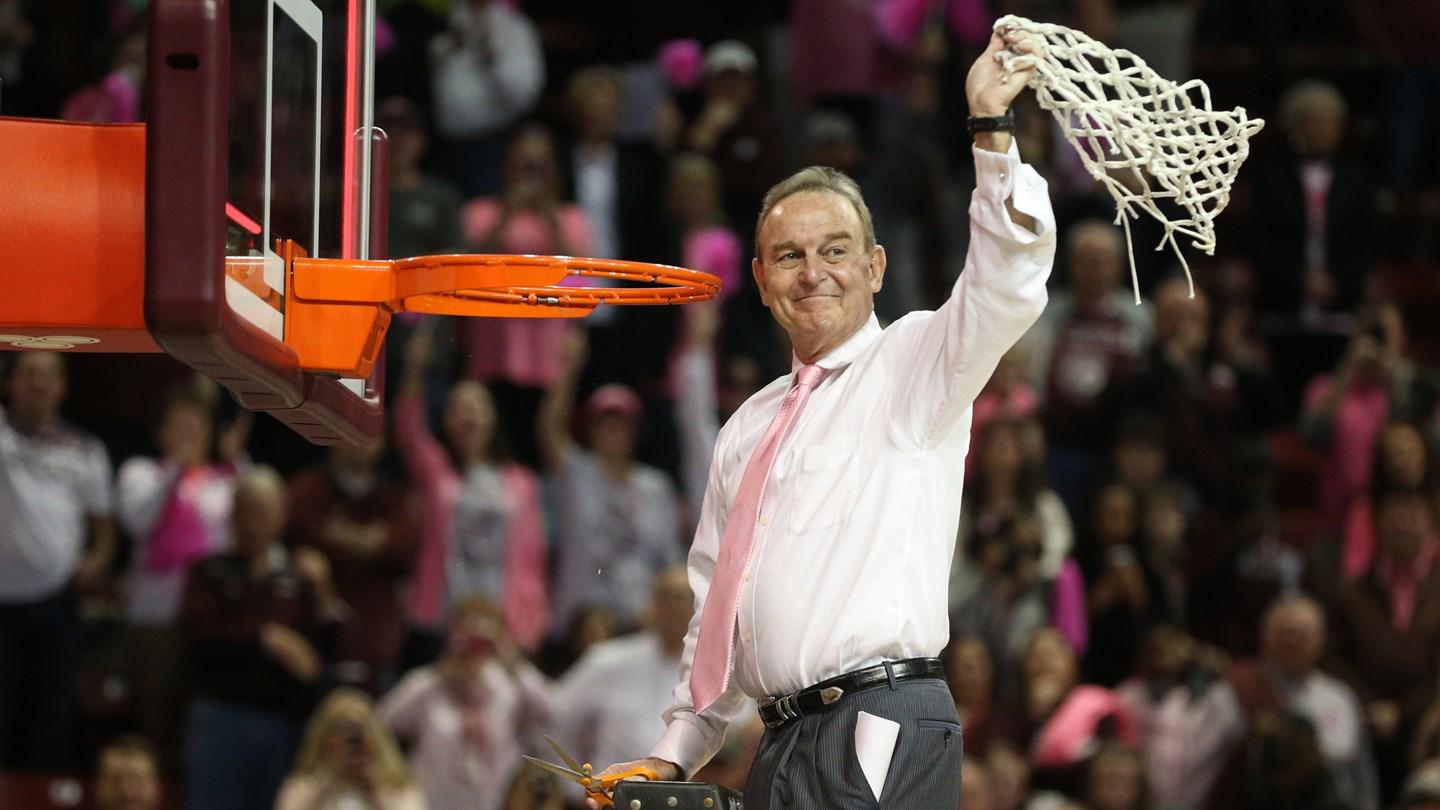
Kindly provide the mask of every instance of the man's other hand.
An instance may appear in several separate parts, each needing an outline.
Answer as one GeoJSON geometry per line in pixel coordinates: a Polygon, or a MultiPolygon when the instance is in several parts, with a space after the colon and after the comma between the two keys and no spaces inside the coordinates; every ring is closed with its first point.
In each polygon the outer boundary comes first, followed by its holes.
{"type": "MultiPolygon", "coordinates": [[[[659,781],[678,781],[681,775],[678,766],[667,761],[651,757],[615,764],[608,767],[595,775],[601,778],[616,775],[640,768],[648,768],[656,774],[659,781]]],[[[587,799],[587,803],[590,808],[600,807],[593,799],[587,799]]],[[[641,777],[630,777],[635,780],[641,777]]]]}

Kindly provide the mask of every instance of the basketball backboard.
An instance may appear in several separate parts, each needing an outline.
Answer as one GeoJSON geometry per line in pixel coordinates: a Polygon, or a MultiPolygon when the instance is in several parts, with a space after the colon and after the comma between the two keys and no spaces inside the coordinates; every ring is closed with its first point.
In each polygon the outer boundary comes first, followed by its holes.
{"type": "Polygon", "coordinates": [[[150,0],[146,168],[145,320],[150,333],[166,351],[227,386],[245,408],[268,411],[316,443],[373,439],[383,427],[379,383],[302,371],[287,341],[287,271],[277,244],[288,238],[309,256],[357,259],[384,256],[384,136],[373,128],[374,0],[150,0]]]}

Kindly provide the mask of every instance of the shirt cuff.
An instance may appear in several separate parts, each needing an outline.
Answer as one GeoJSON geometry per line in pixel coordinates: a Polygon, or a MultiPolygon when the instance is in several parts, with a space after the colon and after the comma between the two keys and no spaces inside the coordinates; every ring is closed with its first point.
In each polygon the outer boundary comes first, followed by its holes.
{"type": "Polygon", "coordinates": [[[712,739],[713,731],[692,713],[686,713],[673,716],[660,740],[651,751],[649,756],[676,764],[681,769],[681,780],[691,777],[711,759],[719,748],[719,744],[712,739]]]}
{"type": "Polygon", "coordinates": [[[1002,230],[1021,243],[1033,242],[1054,228],[1048,195],[1048,183],[1032,167],[1021,161],[1016,140],[1013,136],[1007,152],[999,153],[976,146],[971,146],[976,168],[976,198],[991,203],[996,207],[1002,230]],[[1033,233],[1012,222],[1005,208],[1006,201],[1011,202],[1017,210],[1032,217],[1036,222],[1039,232],[1033,233]]]}

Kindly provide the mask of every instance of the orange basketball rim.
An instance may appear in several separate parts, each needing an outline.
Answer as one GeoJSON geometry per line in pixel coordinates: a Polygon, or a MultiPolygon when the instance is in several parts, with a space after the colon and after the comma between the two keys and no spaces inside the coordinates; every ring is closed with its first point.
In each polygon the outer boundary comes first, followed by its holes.
{"type": "MultiPolygon", "coordinates": [[[[146,125],[99,125],[0,117],[0,143],[25,158],[0,162],[0,271],[0,348],[152,353],[161,349],[147,328],[145,313],[146,125]]],[[[392,260],[310,258],[294,242],[282,241],[275,251],[285,260],[285,295],[264,282],[264,260],[259,257],[226,257],[225,275],[284,313],[284,348],[296,353],[295,366],[304,371],[356,378],[369,378],[393,314],[404,312],[487,317],[582,317],[599,305],[663,305],[709,300],[719,293],[721,280],[712,274],[677,267],[629,261],[532,255],[441,255],[392,260]],[[584,286],[586,278],[646,286],[584,286]]]]}
{"type": "MultiPolygon", "coordinates": [[[[709,300],[719,293],[722,283],[716,275],[679,267],[634,261],[537,255],[436,255],[393,260],[352,260],[307,257],[294,243],[284,243],[280,252],[288,265],[286,343],[297,352],[301,369],[350,376],[369,375],[392,315],[403,312],[478,317],[583,317],[600,304],[629,306],[679,304],[709,300]],[[584,286],[585,278],[648,286],[584,286]]],[[[247,260],[227,261],[227,274],[244,284],[254,271],[247,260]]]]}

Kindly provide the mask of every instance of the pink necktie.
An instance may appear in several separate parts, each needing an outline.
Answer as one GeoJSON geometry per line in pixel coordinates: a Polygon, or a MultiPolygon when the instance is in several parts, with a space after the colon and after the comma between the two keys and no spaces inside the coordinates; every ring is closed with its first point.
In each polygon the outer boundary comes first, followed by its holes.
{"type": "Polygon", "coordinates": [[[705,603],[690,680],[695,713],[703,712],[725,691],[733,664],[734,634],[742,579],[750,561],[764,489],[780,446],[806,404],[810,393],[827,371],[813,363],[796,371],[793,385],[749,461],[725,527],[715,571],[705,603]]]}

